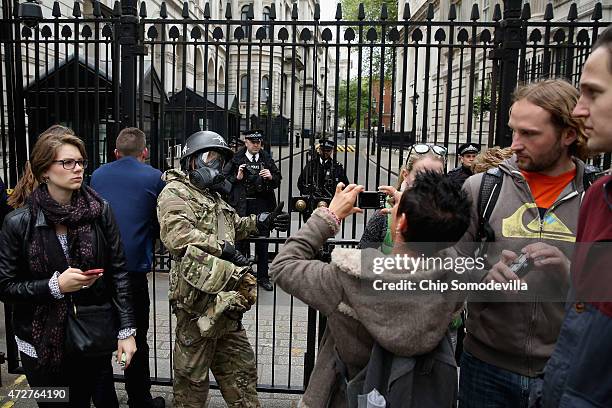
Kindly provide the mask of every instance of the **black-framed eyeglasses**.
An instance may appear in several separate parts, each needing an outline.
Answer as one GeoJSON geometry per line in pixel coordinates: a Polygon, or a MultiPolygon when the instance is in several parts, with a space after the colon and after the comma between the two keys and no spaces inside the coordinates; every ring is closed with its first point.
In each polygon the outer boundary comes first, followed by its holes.
{"type": "Polygon", "coordinates": [[[86,159],[82,160],[66,159],[64,160],[55,160],[52,162],[57,163],[61,163],[64,169],[69,170],[74,170],[77,164],[83,169],[86,169],[88,166],[88,160],[86,159]]]}

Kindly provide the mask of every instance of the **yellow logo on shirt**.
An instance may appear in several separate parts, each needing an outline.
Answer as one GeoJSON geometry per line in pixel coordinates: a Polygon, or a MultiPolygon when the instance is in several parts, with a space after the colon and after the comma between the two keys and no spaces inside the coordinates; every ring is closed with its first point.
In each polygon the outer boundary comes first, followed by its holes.
{"type": "Polygon", "coordinates": [[[526,203],[517,209],[514,214],[502,220],[502,236],[510,238],[519,238],[546,239],[570,242],[575,242],[575,236],[571,230],[552,212],[547,213],[542,223],[542,230],[540,234],[540,221],[539,217],[533,218],[527,215],[532,220],[525,223],[523,220],[527,211],[532,208],[537,208],[536,203],[526,203]]]}

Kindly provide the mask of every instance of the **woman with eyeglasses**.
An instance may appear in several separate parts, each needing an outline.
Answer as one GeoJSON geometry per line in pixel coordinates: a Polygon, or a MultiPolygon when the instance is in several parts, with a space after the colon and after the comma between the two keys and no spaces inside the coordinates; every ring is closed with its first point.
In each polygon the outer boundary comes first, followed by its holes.
{"type": "MultiPolygon", "coordinates": [[[[400,193],[412,185],[417,174],[429,170],[442,173],[444,172],[446,153],[446,149],[440,145],[416,144],[410,147],[406,164],[400,167],[398,180],[395,186],[382,186],[378,189],[385,192],[390,196],[390,200],[393,200],[396,193],[400,193]]],[[[358,248],[380,248],[383,253],[390,254],[393,247],[393,243],[391,229],[390,214],[386,214],[385,211],[377,211],[368,222],[365,229],[359,244],[358,248]]]]}
{"type": "MultiPolygon", "coordinates": [[[[84,171],[88,164],[84,144],[70,129],[55,126],[40,136],[32,151],[29,168],[31,173],[23,176],[28,182],[20,183],[15,194],[22,201],[14,203],[18,209],[7,215],[0,237],[0,300],[13,305],[12,324],[21,362],[30,387],[68,387],[65,406],[76,407],[89,407],[92,399],[97,407],[118,407],[114,384],[111,356],[115,349],[127,366],[136,350],[134,338],[135,326],[129,284],[119,232],[109,206],[90,188],[83,185],[84,171]]],[[[42,408],[49,403],[38,403],[42,408]]]]}

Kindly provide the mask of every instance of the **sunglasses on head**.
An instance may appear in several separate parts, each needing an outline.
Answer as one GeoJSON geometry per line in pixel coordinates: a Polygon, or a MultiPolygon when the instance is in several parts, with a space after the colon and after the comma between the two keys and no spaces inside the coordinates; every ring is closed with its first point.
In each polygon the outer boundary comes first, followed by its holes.
{"type": "Polygon", "coordinates": [[[423,155],[431,151],[436,154],[446,159],[447,153],[447,149],[442,146],[431,144],[426,144],[415,144],[411,146],[409,151],[408,158],[409,158],[413,151],[418,154],[423,155]]]}

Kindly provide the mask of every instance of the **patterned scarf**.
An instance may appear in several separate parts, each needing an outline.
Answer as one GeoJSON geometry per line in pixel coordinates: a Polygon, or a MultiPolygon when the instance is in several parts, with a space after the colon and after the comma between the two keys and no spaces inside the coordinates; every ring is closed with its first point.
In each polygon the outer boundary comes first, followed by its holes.
{"type": "MultiPolygon", "coordinates": [[[[68,265],[83,270],[90,269],[93,265],[95,255],[93,245],[94,230],[93,223],[102,214],[102,200],[90,187],[83,187],[79,190],[73,192],[70,204],[66,205],[59,204],[51,197],[45,184],[41,184],[31,195],[31,218],[35,221],[41,209],[51,229],[56,225],[63,225],[67,227],[68,253],[68,265]]],[[[39,365],[52,368],[59,367],[63,358],[63,351],[68,304],[66,297],[62,299],[35,306],[32,327],[33,345],[37,353],[39,365]]],[[[50,262],[49,249],[52,247],[48,239],[55,238],[42,228],[34,228],[32,234],[29,255],[29,265],[34,279],[49,279],[55,272],[50,262]]]]}

